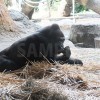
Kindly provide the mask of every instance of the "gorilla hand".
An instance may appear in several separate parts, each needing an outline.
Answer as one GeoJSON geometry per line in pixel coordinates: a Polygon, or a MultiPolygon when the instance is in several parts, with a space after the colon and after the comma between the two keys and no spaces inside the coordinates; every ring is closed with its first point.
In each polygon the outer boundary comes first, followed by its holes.
{"type": "Polygon", "coordinates": [[[66,60],[70,58],[71,54],[71,51],[69,46],[66,46],[62,52],[64,57],[66,60]]]}
{"type": "Polygon", "coordinates": [[[83,62],[81,60],[77,59],[70,58],[71,54],[71,51],[69,46],[66,46],[62,52],[64,54],[58,58],[60,58],[60,61],[63,65],[65,63],[73,65],[75,64],[78,65],[83,65],[83,62]]]}
{"type": "Polygon", "coordinates": [[[64,62],[69,59],[71,54],[70,48],[71,47],[67,46],[60,52],[63,53],[59,56],[60,55],[56,56],[56,60],[60,62],[64,62]]]}
{"type": "Polygon", "coordinates": [[[73,65],[75,64],[76,65],[81,65],[82,67],[83,63],[81,60],[77,59],[69,58],[71,59],[66,60],[66,62],[65,63],[73,65]]]}

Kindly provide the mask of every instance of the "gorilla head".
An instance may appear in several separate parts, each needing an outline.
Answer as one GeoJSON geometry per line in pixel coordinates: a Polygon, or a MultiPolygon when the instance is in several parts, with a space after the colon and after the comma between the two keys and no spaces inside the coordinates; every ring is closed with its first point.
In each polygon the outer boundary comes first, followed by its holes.
{"type": "Polygon", "coordinates": [[[60,53],[64,50],[64,45],[63,44],[65,40],[64,34],[62,32],[57,24],[52,24],[54,25],[48,26],[38,32],[37,37],[39,37],[41,41],[42,40],[43,40],[45,45],[48,46],[52,46],[50,47],[54,50],[52,51],[55,52],[55,54],[60,53]]]}

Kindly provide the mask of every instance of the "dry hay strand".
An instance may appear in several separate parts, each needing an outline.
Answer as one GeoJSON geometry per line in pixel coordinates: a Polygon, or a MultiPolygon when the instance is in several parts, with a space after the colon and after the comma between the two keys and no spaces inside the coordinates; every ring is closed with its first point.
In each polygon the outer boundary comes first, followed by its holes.
{"type": "Polygon", "coordinates": [[[86,71],[92,71],[90,72],[100,71],[100,65],[96,65],[95,63],[93,64],[94,63],[90,64],[87,64],[85,65],[83,70],[86,71]]]}
{"type": "Polygon", "coordinates": [[[90,92],[87,94],[90,96],[100,97],[100,90],[96,91],[98,90],[94,90],[90,92]]]}
{"type": "Polygon", "coordinates": [[[47,61],[44,61],[40,62],[31,62],[32,65],[28,65],[28,63],[25,67],[25,68],[18,70],[14,71],[13,73],[14,73],[21,77],[21,78],[25,78],[26,79],[31,76],[35,78],[42,78],[49,74],[48,72],[47,74],[47,70],[51,68],[52,66],[53,68],[53,64],[47,62],[47,61]]]}
{"type": "Polygon", "coordinates": [[[23,83],[25,81],[21,79],[17,76],[13,74],[10,74],[0,73],[0,88],[4,87],[10,84],[14,85],[18,85],[23,83]]]}
{"type": "Polygon", "coordinates": [[[80,66],[75,65],[73,66],[69,65],[65,64],[66,65],[58,65],[60,66],[57,71],[58,72],[53,73],[51,77],[49,77],[49,81],[52,81],[57,83],[58,84],[67,85],[69,87],[76,89],[83,90],[98,89],[100,88],[100,76],[99,78],[100,72],[99,74],[100,70],[100,66],[92,65],[88,66],[90,65],[80,66]]]}
{"type": "Polygon", "coordinates": [[[57,71],[58,72],[53,73],[51,77],[49,77],[49,81],[56,82],[58,84],[66,85],[66,86],[76,89],[85,90],[83,89],[88,89],[88,85],[86,81],[82,76],[79,72],[78,74],[78,67],[81,67],[79,66],[73,66],[69,65],[65,64],[67,65],[60,65],[60,66],[57,71]]]}
{"type": "MultiPolygon", "coordinates": [[[[36,79],[38,78],[39,79],[46,79],[51,82],[51,81],[54,82],[64,85],[66,85],[73,88],[83,90],[91,88],[95,88],[96,86],[96,84],[99,88],[100,82],[95,82],[94,80],[96,80],[93,77],[94,76],[96,77],[93,73],[87,73],[91,71],[93,72],[93,68],[95,72],[97,69],[98,71],[99,67],[97,67],[94,65],[88,66],[90,65],[84,66],[79,66],[75,65],[73,66],[65,64],[66,65],[60,65],[58,62],[57,65],[53,65],[47,62],[43,61],[44,62],[36,62],[32,63],[32,66],[28,66],[28,65],[21,71],[20,72],[20,76],[26,79],[27,79],[31,76],[36,79]],[[92,77],[91,77],[87,75],[91,74],[92,77]],[[98,86],[97,83],[99,84],[98,86]],[[90,80],[91,79],[93,80],[90,80]]],[[[19,73],[18,71],[17,76],[19,73]]]]}
{"type": "MultiPolygon", "coordinates": [[[[52,91],[51,92],[50,87],[52,84],[51,83],[46,81],[47,80],[40,79],[36,79],[38,80],[34,79],[30,78],[31,79],[27,79],[27,81],[22,84],[22,85],[19,89],[19,91],[16,92],[16,89],[14,90],[11,91],[10,96],[12,98],[15,100],[15,99],[28,100],[32,100],[30,99],[35,100],[57,100],[55,99],[60,100],[68,100],[67,97],[68,96],[61,95],[63,94],[56,92],[58,91],[52,91]]],[[[18,89],[17,87],[17,91],[18,89]]]]}
{"type": "MultiPolygon", "coordinates": [[[[76,99],[80,98],[76,95],[80,94],[78,95],[82,94],[83,98],[85,96],[92,96],[90,95],[97,96],[98,96],[99,99],[100,93],[98,92],[100,83],[98,79],[99,79],[99,74],[97,79],[97,74],[96,77],[94,72],[95,72],[99,70],[99,66],[90,65],[80,66],[73,65],[75,66],[73,66],[65,64],[66,65],[61,65],[57,63],[56,65],[53,65],[47,62],[34,62],[32,66],[28,66],[28,64],[22,71],[22,69],[19,71],[18,72],[16,71],[11,74],[7,74],[3,73],[0,78],[1,82],[5,81],[4,82],[4,83],[8,82],[11,84],[4,84],[3,89],[5,85],[9,91],[9,92],[7,91],[4,95],[4,90],[0,93],[3,93],[4,99],[5,97],[10,98],[7,100],[14,100],[18,99],[23,100],[57,100],[68,100],[67,96],[69,98],[74,95],[77,96],[76,99]],[[19,73],[25,75],[26,73],[25,79],[22,79],[21,77],[14,75],[19,73]],[[51,75],[46,75],[46,74],[49,70],[50,74],[51,75]],[[92,91],[96,91],[93,95],[93,92],[92,91]],[[41,76],[40,72],[43,72],[41,76]],[[11,85],[15,87],[13,87],[11,89],[11,85]],[[96,83],[96,85],[92,85],[95,83],[96,83]],[[96,79],[94,79],[94,75],[96,79]],[[94,71],[92,70],[93,68],[94,70],[94,71]],[[74,90],[74,94],[73,93],[74,90]],[[68,96],[69,94],[70,96],[68,96]],[[89,75],[91,76],[88,76],[89,75]],[[37,76],[39,77],[36,77],[37,76]]],[[[0,99],[2,100],[1,97],[0,99]]],[[[6,100],[5,98],[4,100],[6,100]]],[[[93,100],[92,98],[91,100],[93,100]]]]}

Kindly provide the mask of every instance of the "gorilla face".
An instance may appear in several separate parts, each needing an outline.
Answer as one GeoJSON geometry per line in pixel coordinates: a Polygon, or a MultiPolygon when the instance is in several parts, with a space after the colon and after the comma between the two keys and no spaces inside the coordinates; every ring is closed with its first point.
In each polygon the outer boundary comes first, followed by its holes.
{"type": "Polygon", "coordinates": [[[64,34],[63,34],[58,25],[55,24],[51,26],[52,28],[52,33],[51,31],[52,35],[51,33],[52,37],[52,41],[57,45],[55,46],[57,51],[58,48],[58,53],[62,52],[63,48],[64,50],[64,44],[63,46],[65,39],[64,34]]]}

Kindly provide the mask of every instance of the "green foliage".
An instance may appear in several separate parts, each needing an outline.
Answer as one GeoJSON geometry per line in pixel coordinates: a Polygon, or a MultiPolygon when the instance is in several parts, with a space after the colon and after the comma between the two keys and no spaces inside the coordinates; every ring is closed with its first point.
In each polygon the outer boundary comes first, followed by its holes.
{"type": "Polygon", "coordinates": [[[12,4],[11,0],[4,0],[5,5],[8,7],[8,6],[12,6],[12,4]]]}
{"type": "Polygon", "coordinates": [[[50,6],[51,9],[56,10],[57,10],[58,7],[61,0],[49,0],[50,6]]]}
{"type": "Polygon", "coordinates": [[[59,3],[61,0],[32,0],[30,0],[35,2],[36,1],[36,2],[41,1],[48,2],[51,9],[53,10],[57,10],[59,3]]]}
{"type": "Polygon", "coordinates": [[[75,13],[78,13],[84,11],[88,11],[88,10],[85,6],[81,5],[78,3],[76,3],[75,6],[75,13]]]}

